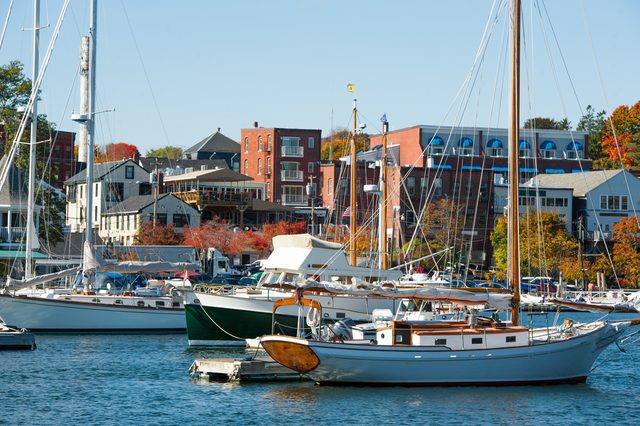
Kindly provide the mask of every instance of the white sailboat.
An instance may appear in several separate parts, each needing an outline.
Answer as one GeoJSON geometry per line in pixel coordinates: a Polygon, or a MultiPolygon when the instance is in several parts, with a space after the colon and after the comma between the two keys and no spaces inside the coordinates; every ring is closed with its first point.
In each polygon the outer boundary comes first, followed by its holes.
{"type": "MultiPolygon", "coordinates": [[[[578,324],[568,321],[559,326],[541,329],[530,328],[519,325],[519,294],[518,191],[519,165],[518,161],[519,115],[520,0],[513,0],[512,20],[513,30],[512,57],[511,116],[509,140],[509,250],[510,258],[509,281],[513,291],[508,300],[511,307],[511,321],[507,322],[470,315],[467,322],[428,323],[396,319],[390,326],[378,329],[375,340],[354,340],[347,338],[335,338],[330,341],[268,334],[261,339],[261,344],[274,360],[321,383],[356,383],[386,385],[497,385],[575,383],[586,380],[598,355],[629,327],[640,324],[640,319],[621,321],[599,321],[587,324],[578,324]]],[[[459,290],[454,294],[413,294],[412,298],[430,300],[471,301],[478,297],[475,292],[459,290]]],[[[494,304],[495,296],[486,290],[487,300],[494,304]]],[[[407,297],[397,291],[389,297],[407,297]]],[[[303,299],[299,299],[299,305],[310,304],[303,299]]],[[[374,294],[381,294],[382,289],[373,289],[374,294]]]]}
{"type": "MultiPolygon", "coordinates": [[[[86,239],[82,267],[68,269],[57,273],[34,277],[31,270],[32,265],[31,254],[37,239],[33,222],[33,212],[35,184],[35,124],[37,116],[37,95],[42,76],[38,69],[39,0],[34,0],[34,58],[33,89],[28,109],[33,116],[31,133],[29,183],[29,204],[30,210],[26,253],[25,280],[9,280],[0,296],[0,315],[9,323],[35,331],[62,332],[184,332],[186,327],[181,297],[156,292],[156,294],[97,294],[90,288],[96,272],[172,272],[200,266],[181,263],[157,262],[109,262],[95,255],[93,248],[93,180],[94,160],[93,155],[87,155],[87,173],[86,239]],[[56,290],[16,293],[16,291],[77,274],[81,269],[85,289],[82,293],[62,292],[56,290]]],[[[94,149],[95,87],[97,30],[97,0],[92,0],[91,5],[91,16],[88,59],[89,101],[87,114],[74,114],[74,120],[87,127],[87,152],[92,154],[94,149]]],[[[16,148],[22,135],[22,126],[12,148],[16,148]]],[[[67,2],[61,13],[62,18],[66,10],[67,2]]],[[[59,29],[58,24],[52,44],[59,29]]],[[[0,180],[4,181],[7,176],[3,175],[0,180]]]]}

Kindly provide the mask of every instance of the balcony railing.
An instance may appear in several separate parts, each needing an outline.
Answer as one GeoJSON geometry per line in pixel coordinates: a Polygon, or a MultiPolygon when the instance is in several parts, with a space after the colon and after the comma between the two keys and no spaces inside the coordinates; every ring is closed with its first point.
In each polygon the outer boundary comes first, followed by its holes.
{"type": "Polygon", "coordinates": [[[216,206],[222,207],[227,206],[238,206],[250,204],[252,198],[254,198],[254,194],[250,192],[231,193],[229,192],[221,192],[209,190],[197,190],[192,191],[173,192],[173,195],[185,202],[200,209],[207,206],[215,207],[216,206]]]}
{"type": "Polygon", "coordinates": [[[281,199],[281,203],[284,205],[307,205],[307,197],[306,195],[298,194],[282,194],[281,199]]]}
{"type": "Polygon", "coordinates": [[[282,170],[281,173],[281,177],[282,181],[303,181],[303,171],[301,170],[282,170]]]}
{"type": "Polygon", "coordinates": [[[291,157],[303,157],[304,155],[304,151],[302,146],[282,146],[281,149],[281,154],[284,158],[284,156],[291,157]]]}
{"type": "Polygon", "coordinates": [[[12,227],[9,231],[9,227],[0,227],[0,243],[20,242],[26,235],[26,229],[21,227],[12,227]]]}

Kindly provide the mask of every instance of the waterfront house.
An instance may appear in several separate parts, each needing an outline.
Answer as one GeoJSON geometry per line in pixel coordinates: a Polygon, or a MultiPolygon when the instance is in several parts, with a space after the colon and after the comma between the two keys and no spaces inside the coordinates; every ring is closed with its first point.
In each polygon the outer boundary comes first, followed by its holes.
{"type": "Polygon", "coordinates": [[[223,160],[230,169],[238,171],[240,160],[240,144],[220,132],[220,128],[216,129],[218,130],[183,152],[183,158],[190,160],[223,160]]]}

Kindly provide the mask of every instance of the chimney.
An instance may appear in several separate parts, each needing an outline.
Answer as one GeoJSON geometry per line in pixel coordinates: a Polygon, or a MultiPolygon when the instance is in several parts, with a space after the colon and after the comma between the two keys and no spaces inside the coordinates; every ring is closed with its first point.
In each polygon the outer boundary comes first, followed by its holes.
{"type": "Polygon", "coordinates": [[[254,128],[258,128],[258,121],[254,121],[254,128]]]}
{"type": "Polygon", "coordinates": [[[220,132],[221,128],[219,127],[218,126],[217,131],[220,132]]]}

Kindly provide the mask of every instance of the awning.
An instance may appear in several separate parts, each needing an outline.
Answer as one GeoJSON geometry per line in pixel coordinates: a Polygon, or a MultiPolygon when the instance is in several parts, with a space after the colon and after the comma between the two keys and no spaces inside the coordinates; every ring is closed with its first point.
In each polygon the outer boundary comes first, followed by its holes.
{"type": "Polygon", "coordinates": [[[462,170],[482,170],[482,166],[480,165],[463,165],[462,168],[462,170]]]}
{"type": "Polygon", "coordinates": [[[547,168],[546,170],[545,168],[545,173],[550,174],[561,174],[565,173],[564,169],[554,168],[547,168]]]}
{"type": "Polygon", "coordinates": [[[550,140],[546,140],[548,141],[544,141],[540,146],[540,149],[545,150],[554,150],[557,148],[555,142],[554,142],[550,140]]]}
{"type": "MultiPolygon", "coordinates": [[[[0,250],[0,259],[26,259],[26,252],[23,250],[0,250]]],[[[39,252],[33,251],[32,256],[33,259],[48,259],[49,257],[44,254],[39,252]]]]}
{"type": "Polygon", "coordinates": [[[438,136],[435,136],[431,139],[430,144],[430,145],[435,146],[440,146],[444,145],[444,142],[442,138],[438,136]]]}
{"type": "Polygon", "coordinates": [[[506,166],[493,166],[492,169],[493,171],[500,172],[508,172],[508,167],[506,166]]]}
{"type": "Polygon", "coordinates": [[[519,149],[530,149],[530,145],[529,142],[523,139],[522,138],[519,142],[519,149]]]}
{"type": "Polygon", "coordinates": [[[490,140],[487,143],[487,148],[503,148],[503,142],[498,139],[495,138],[490,140]]]}
{"type": "Polygon", "coordinates": [[[578,142],[572,142],[568,144],[567,149],[568,150],[576,150],[578,151],[583,150],[582,144],[578,142]]]}
{"type": "Polygon", "coordinates": [[[520,167],[520,172],[531,173],[538,173],[538,169],[536,168],[530,168],[522,167],[521,169],[520,167]]]}
{"type": "Polygon", "coordinates": [[[572,168],[572,173],[580,173],[584,171],[584,172],[588,172],[592,170],[588,168],[580,169],[578,169],[574,168],[573,170],[572,168]]]}
{"type": "Polygon", "coordinates": [[[434,164],[430,166],[427,168],[434,169],[452,169],[452,166],[448,164],[434,164]]]}
{"type": "Polygon", "coordinates": [[[461,138],[458,145],[465,148],[473,147],[473,140],[467,137],[463,137],[465,138],[461,138]]]}

